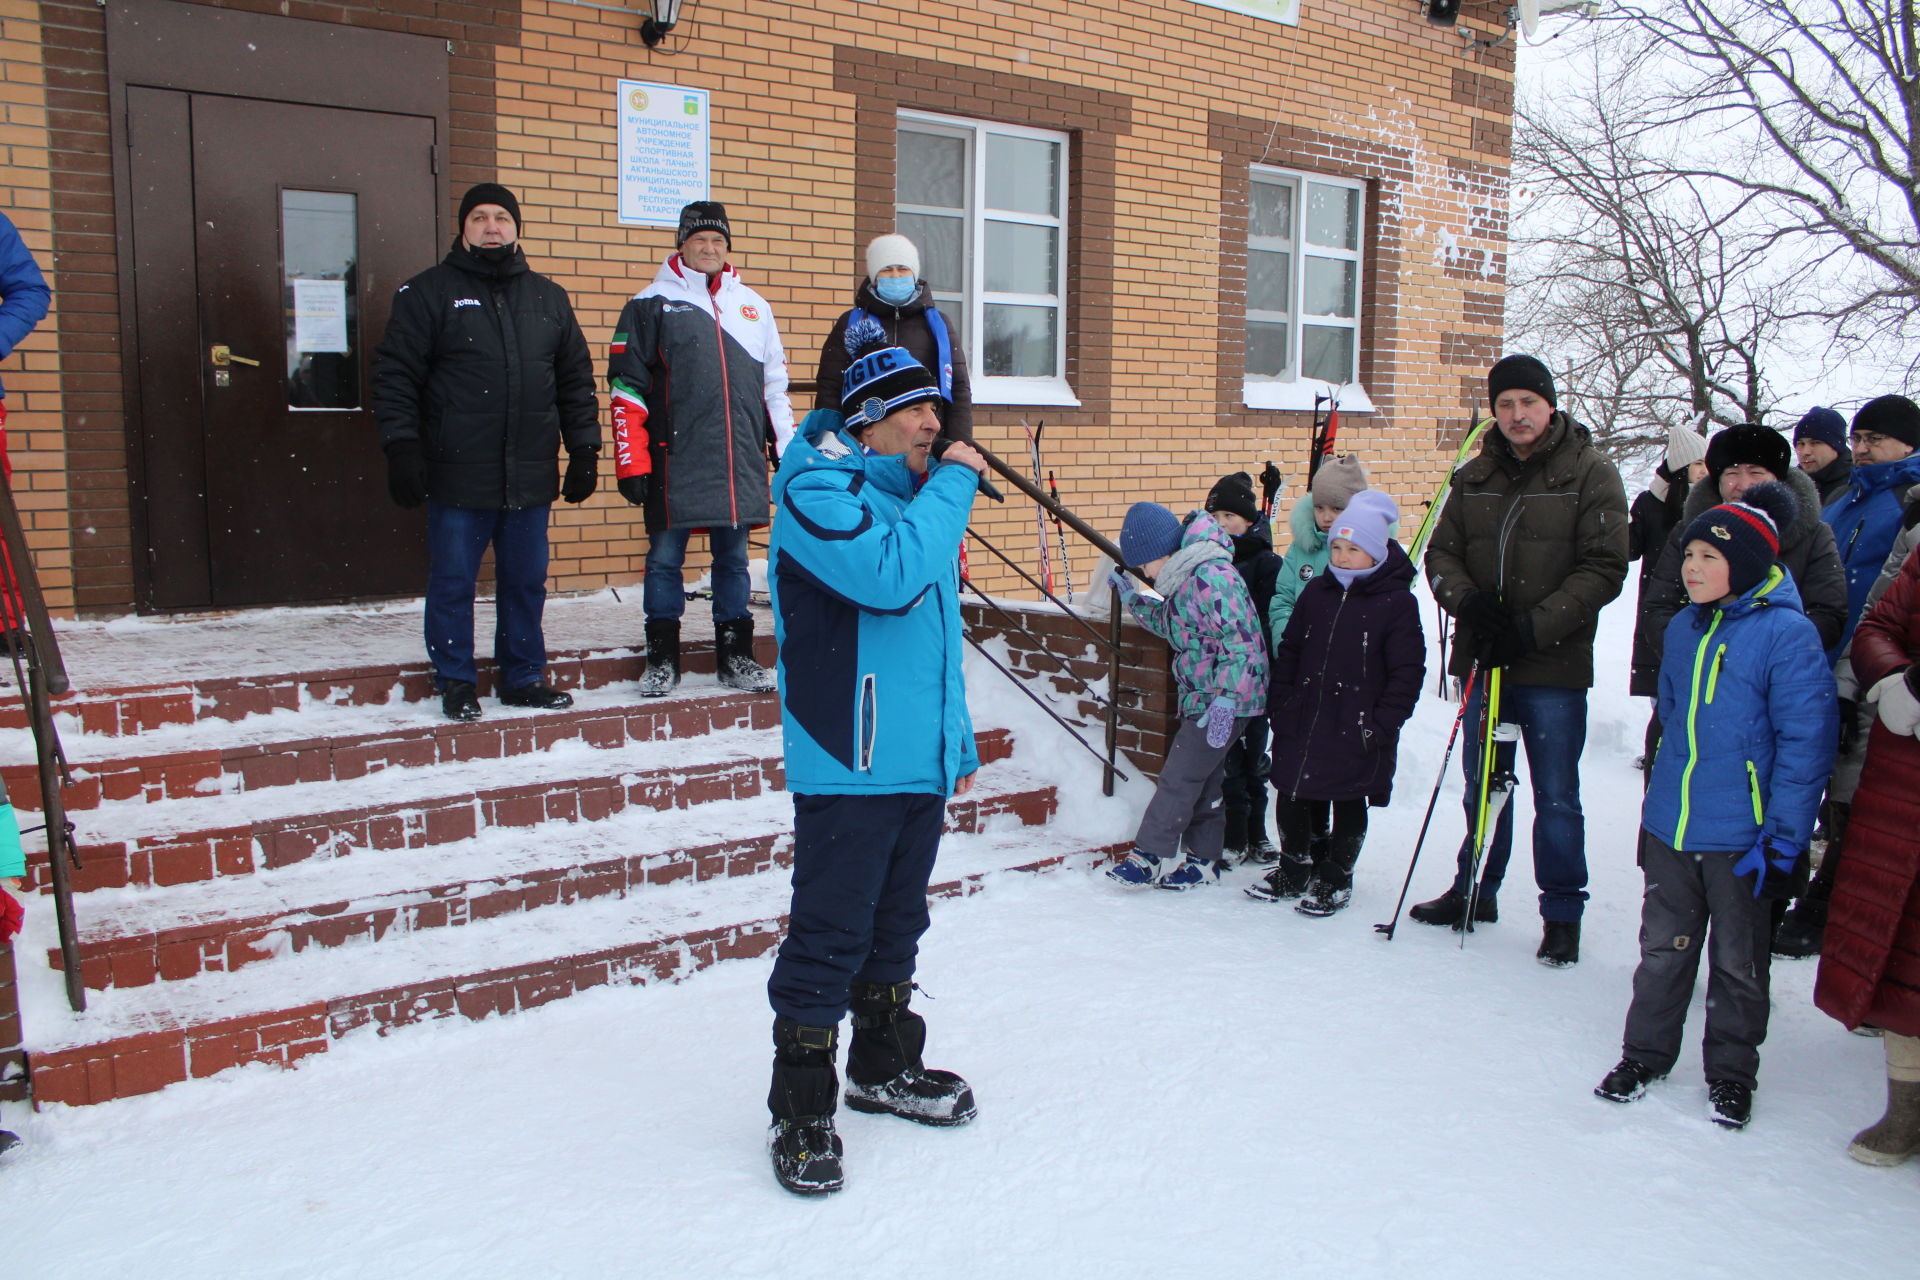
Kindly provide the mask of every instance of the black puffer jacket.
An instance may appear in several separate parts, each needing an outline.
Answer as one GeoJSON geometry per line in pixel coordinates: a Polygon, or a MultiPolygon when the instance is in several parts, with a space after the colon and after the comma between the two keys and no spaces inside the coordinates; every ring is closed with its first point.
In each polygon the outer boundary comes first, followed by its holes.
{"type": "MultiPolygon", "coordinates": [[[[1805,615],[1816,625],[1822,646],[1831,649],[1845,629],[1848,608],[1847,581],[1831,529],[1821,520],[1818,490],[1810,476],[1794,467],[1782,480],[1793,492],[1797,506],[1796,515],[1782,534],[1778,562],[1794,581],[1805,615]]],[[[1683,535],[1694,519],[1721,502],[1717,479],[1710,476],[1696,483],[1689,492],[1681,517],[1660,554],[1642,565],[1641,601],[1635,627],[1630,693],[1635,696],[1656,696],[1667,624],[1689,601],[1681,576],[1684,553],[1683,535]]]]}
{"type": "Polygon", "coordinates": [[[421,441],[428,464],[428,497],[438,504],[473,509],[517,509],[551,504],[559,495],[558,451],[600,447],[592,358],[564,288],[529,269],[522,253],[495,268],[456,243],[440,264],[410,279],[396,294],[387,331],[376,352],[372,375],[373,409],[383,448],[408,439],[421,441]]]}
{"type": "MultiPolygon", "coordinates": [[[[856,291],[855,306],[868,312],[885,329],[891,341],[909,352],[918,362],[938,376],[936,343],[926,313],[934,308],[929,290],[923,281],[908,302],[897,307],[880,299],[873,291],[871,280],[864,280],[856,291]]],[[[943,399],[936,403],[943,438],[970,442],[973,437],[973,407],[968,370],[958,327],[947,321],[952,364],[951,401],[943,399]]],[[[823,345],[816,380],[816,407],[839,412],[844,372],[851,360],[845,345],[845,332],[853,311],[847,311],[836,320],[823,345]]]]}

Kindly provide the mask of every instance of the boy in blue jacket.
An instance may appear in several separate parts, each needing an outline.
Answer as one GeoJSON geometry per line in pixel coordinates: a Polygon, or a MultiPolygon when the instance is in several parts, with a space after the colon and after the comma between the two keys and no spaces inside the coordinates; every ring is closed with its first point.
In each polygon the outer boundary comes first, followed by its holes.
{"type": "Polygon", "coordinates": [[[929,923],[926,893],[939,845],[947,797],[970,791],[979,762],[964,691],[957,556],[985,462],[969,444],[954,442],[942,463],[931,460],[939,392],[932,373],[872,325],[843,377],[843,414],[816,410],[787,449],[772,489],[777,510],[770,547],[787,788],[794,796],[793,889],[788,927],[767,986],[775,1016],[770,1148],[776,1179],[798,1194],[840,1190],[842,1143],[835,1131],[837,1024],[853,1012],[846,1101],[851,1108],[944,1127],[974,1118],[974,1094],[961,1076],[924,1067],[925,1022],[908,1007],[919,940],[929,923]]]}
{"type": "Polygon", "coordinates": [[[1704,1059],[1712,1121],[1734,1130],[1746,1126],[1769,1014],[1770,900],[1791,896],[1804,872],[1816,811],[1833,763],[1838,729],[1836,692],[1815,625],[1804,615],[1792,579],[1777,564],[1779,533],[1796,515],[1792,491],[1770,482],[1698,516],[1684,533],[1682,575],[1691,603],[1668,624],[1658,689],[1659,720],[1665,727],[1642,810],[1641,861],[1645,876],[1641,945],[1620,1060],[1594,1092],[1621,1104],[1632,1101],[1675,1066],[1703,943],[1709,963],[1704,1059]]]}

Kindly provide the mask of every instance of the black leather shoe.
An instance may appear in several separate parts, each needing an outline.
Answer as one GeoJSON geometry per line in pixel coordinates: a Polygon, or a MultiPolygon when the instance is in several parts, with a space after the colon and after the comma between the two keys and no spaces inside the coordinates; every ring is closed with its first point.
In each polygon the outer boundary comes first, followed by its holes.
{"type": "Polygon", "coordinates": [[[453,681],[446,686],[442,694],[443,711],[448,719],[458,722],[468,722],[478,720],[482,713],[474,685],[464,681],[453,681]]]}
{"type": "Polygon", "coordinates": [[[571,695],[554,689],[541,681],[518,689],[504,691],[499,696],[500,703],[507,706],[548,710],[564,709],[571,706],[573,702],[571,695]]]}

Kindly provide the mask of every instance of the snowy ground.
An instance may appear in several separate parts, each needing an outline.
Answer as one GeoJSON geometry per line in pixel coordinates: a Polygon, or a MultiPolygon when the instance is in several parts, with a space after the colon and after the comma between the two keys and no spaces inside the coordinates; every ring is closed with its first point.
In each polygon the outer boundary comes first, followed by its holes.
{"type": "MultiPolygon", "coordinates": [[[[0,1267],[10,1277],[300,1276],[751,1277],[804,1273],[862,1277],[1511,1276],[1912,1276],[1920,1263],[1920,1166],[1871,1171],[1842,1154],[1851,1133],[1878,1117],[1884,1092],[1880,1043],[1850,1036],[1811,1007],[1812,966],[1781,963],[1753,1127],[1735,1135],[1709,1125],[1697,1064],[1698,1002],[1682,1067],[1638,1105],[1614,1107],[1589,1093],[1616,1055],[1633,962],[1639,886],[1632,858],[1642,706],[1623,694],[1630,604],[1608,610],[1584,776],[1594,883],[1580,966],[1560,973],[1540,967],[1523,862],[1501,902],[1506,919],[1469,939],[1407,923],[1391,944],[1372,933],[1393,907],[1452,711],[1429,697],[1404,743],[1395,806],[1376,815],[1351,910],[1324,922],[1244,899],[1232,883],[1194,894],[1125,893],[1085,870],[1001,880],[979,897],[939,905],[921,969],[936,1063],[968,1073],[982,1101],[979,1121],[955,1132],[845,1113],[849,1190],[825,1201],[799,1201],[776,1188],[761,1151],[768,1052],[764,962],[726,963],[676,987],[599,991],[508,1020],[434,1023],[385,1038],[353,1037],[292,1073],[256,1067],[106,1106],[8,1114],[29,1145],[6,1160],[0,1267]]],[[[1020,730],[1023,767],[1046,761],[1070,792],[1059,826],[1064,840],[1125,828],[1143,795],[1102,803],[1075,745],[1045,740],[1020,699],[974,672],[981,719],[1020,730]]],[[[1413,894],[1438,892],[1460,827],[1456,780],[1443,801],[1413,894]]]]}

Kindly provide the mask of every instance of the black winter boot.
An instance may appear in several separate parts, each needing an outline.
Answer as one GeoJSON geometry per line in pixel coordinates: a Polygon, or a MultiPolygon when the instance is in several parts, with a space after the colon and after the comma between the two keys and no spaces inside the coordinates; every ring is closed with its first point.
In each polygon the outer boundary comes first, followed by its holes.
{"type": "Polygon", "coordinates": [[[1244,860],[1247,856],[1249,840],[1249,811],[1244,808],[1226,808],[1224,812],[1225,822],[1222,857],[1230,861],[1244,860]]]}
{"type": "Polygon", "coordinates": [[[801,1195],[826,1194],[843,1188],[843,1146],[833,1124],[838,1082],[834,1066],[838,1027],[809,1027],[782,1015],[775,1019],[773,1035],[775,1047],[773,1077],[768,1103],[773,1120],[769,1135],[769,1151],[776,1179],[788,1190],[801,1195]]]}
{"type": "Polygon", "coordinates": [[[1544,922],[1542,941],[1536,953],[1539,962],[1550,967],[1563,968],[1577,963],[1579,958],[1580,926],[1579,921],[1555,921],[1549,920],[1544,922]]]}
{"type": "Polygon", "coordinates": [[[1273,902],[1299,898],[1306,893],[1312,881],[1313,864],[1310,860],[1293,858],[1282,852],[1274,868],[1243,890],[1245,895],[1258,901],[1273,902]]]}
{"type": "Polygon", "coordinates": [[[922,1124],[945,1127],[968,1123],[978,1112],[969,1083],[953,1072],[925,1069],[922,1057],[925,1040],[925,1021],[908,1007],[912,983],[877,984],[856,982],[852,988],[853,1033],[849,1051],[846,1104],[860,1112],[896,1115],[922,1124]]]}
{"type": "Polygon", "coordinates": [[[754,624],[751,618],[716,624],[716,663],[719,682],[723,685],[743,692],[762,693],[775,691],[776,683],[773,673],[758,663],[754,656],[754,624]]]}
{"type": "MultiPolygon", "coordinates": [[[[1409,909],[1409,917],[1420,923],[1438,926],[1449,926],[1457,931],[1463,927],[1467,908],[1466,895],[1451,887],[1438,898],[1419,903],[1409,909]]],[[[1498,921],[1497,895],[1483,887],[1474,904],[1474,923],[1493,923],[1498,921]]]]}
{"type": "Polygon", "coordinates": [[[1820,955],[1831,896],[1844,848],[1844,834],[1849,806],[1830,802],[1827,808],[1830,835],[1825,853],[1805,893],[1788,913],[1775,934],[1771,949],[1773,954],[1787,958],[1810,958],[1820,955]]]}
{"type": "Polygon", "coordinates": [[[1280,852],[1267,835],[1267,821],[1269,808],[1266,788],[1263,784],[1257,790],[1249,807],[1247,821],[1248,828],[1245,861],[1256,864],[1271,865],[1279,859],[1280,852]]]}
{"type": "Polygon", "coordinates": [[[640,684],[640,694],[644,697],[666,696],[676,688],[680,680],[680,622],[676,619],[647,620],[645,627],[647,666],[640,684]]]}
{"type": "Polygon", "coordinates": [[[1329,838],[1325,851],[1314,865],[1313,878],[1307,893],[1294,908],[1299,914],[1315,917],[1330,916],[1349,905],[1351,898],[1352,872],[1365,837],[1355,838],[1350,836],[1343,839],[1329,838]]]}
{"type": "Polygon", "coordinates": [[[1649,1083],[1664,1077],[1633,1057],[1623,1056],[1619,1062],[1593,1091],[1597,1097],[1618,1103],[1629,1103],[1643,1096],[1649,1083]]]}

